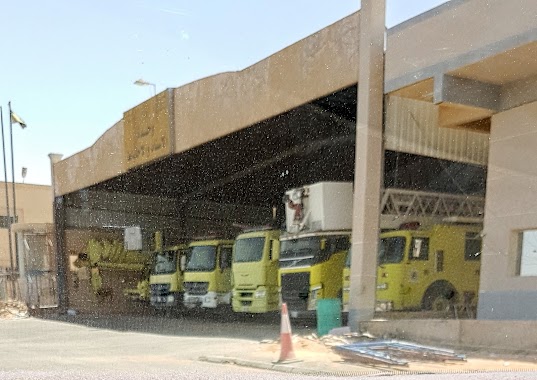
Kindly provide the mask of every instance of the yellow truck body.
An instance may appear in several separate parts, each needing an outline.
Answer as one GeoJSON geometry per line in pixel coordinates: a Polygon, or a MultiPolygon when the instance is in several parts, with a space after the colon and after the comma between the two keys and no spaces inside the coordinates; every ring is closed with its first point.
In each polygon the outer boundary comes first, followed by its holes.
{"type": "Polygon", "coordinates": [[[174,246],[165,248],[161,251],[155,252],[154,259],[152,263],[149,281],[150,287],[150,302],[153,307],[158,308],[170,308],[182,305],[183,301],[183,274],[182,263],[189,247],[185,244],[174,246]]]}
{"type": "Polygon", "coordinates": [[[343,312],[348,312],[349,297],[350,287],[350,271],[351,253],[351,249],[349,249],[343,270],[342,279],[342,300],[343,312]]]}
{"type": "Polygon", "coordinates": [[[297,235],[288,235],[280,237],[280,259],[279,280],[282,302],[286,302],[291,317],[314,316],[318,299],[333,299],[342,297],[342,273],[349,246],[350,231],[336,231],[331,232],[306,233],[297,235]]]}
{"type": "Polygon", "coordinates": [[[189,245],[183,283],[185,291],[184,296],[184,305],[189,308],[199,307],[206,308],[215,308],[220,305],[231,305],[231,269],[233,240],[206,240],[193,242],[189,245]]]}
{"type": "Polygon", "coordinates": [[[278,266],[280,241],[280,230],[261,230],[242,233],[236,238],[233,248],[232,280],[233,285],[232,306],[234,312],[259,313],[274,311],[279,309],[278,266]]]}
{"type": "MultiPolygon", "coordinates": [[[[429,310],[443,311],[458,302],[467,302],[471,307],[476,305],[479,285],[481,246],[480,225],[439,224],[423,230],[399,230],[382,233],[380,237],[379,250],[379,264],[377,270],[376,311],[429,310]]],[[[344,311],[348,310],[350,278],[350,254],[343,272],[343,295],[344,311]]]]}

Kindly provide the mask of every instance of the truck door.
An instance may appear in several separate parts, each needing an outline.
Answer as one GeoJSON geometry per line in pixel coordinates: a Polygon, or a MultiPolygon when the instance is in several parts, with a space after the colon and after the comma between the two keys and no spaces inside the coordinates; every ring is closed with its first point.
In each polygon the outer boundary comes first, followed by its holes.
{"type": "Polygon", "coordinates": [[[278,287],[278,273],[279,263],[280,243],[278,239],[270,239],[268,243],[270,244],[269,248],[268,257],[268,261],[266,278],[266,282],[267,286],[278,287]]]}
{"type": "Polygon", "coordinates": [[[422,297],[425,290],[429,284],[431,275],[429,265],[429,238],[423,237],[413,237],[410,243],[409,251],[406,260],[406,264],[408,269],[406,272],[406,278],[403,285],[404,290],[403,303],[403,308],[420,308],[422,297]]]}
{"type": "Polygon", "coordinates": [[[231,273],[232,251],[232,246],[219,246],[219,267],[216,274],[217,278],[217,291],[220,293],[226,293],[231,291],[231,273]]]}

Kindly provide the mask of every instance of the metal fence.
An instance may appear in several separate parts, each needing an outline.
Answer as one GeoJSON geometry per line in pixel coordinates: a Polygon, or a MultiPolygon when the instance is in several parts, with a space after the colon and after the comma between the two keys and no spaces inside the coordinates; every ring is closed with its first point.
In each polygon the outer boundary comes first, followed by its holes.
{"type": "Polygon", "coordinates": [[[33,309],[40,308],[53,308],[58,306],[57,283],[56,275],[51,271],[34,271],[26,274],[25,282],[26,290],[26,301],[27,306],[33,309]]]}
{"type": "Polygon", "coordinates": [[[0,273],[0,303],[4,303],[12,301],[21,301],[21,294],[18,279],[6,273],[0,273]]]}

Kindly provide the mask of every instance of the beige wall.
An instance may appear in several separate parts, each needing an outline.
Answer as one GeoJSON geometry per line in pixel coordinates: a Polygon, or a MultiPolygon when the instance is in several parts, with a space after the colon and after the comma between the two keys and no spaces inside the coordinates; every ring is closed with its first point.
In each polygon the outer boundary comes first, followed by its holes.
{"type": "MultiPolygon", "coordinates": [[[[52,190],[50,186],[35,185],[16,183],[16,196],[18,220],[19,223],[52,223],[52,190]]],[[[8,236],[7,228],[0,230],[0,268],[5,268],[10,266],[8,236]]],[[[5,182],[0,182],[0,215],[7,215],[6,211],[5,194],[5,182]]],[[[10,213],[12,217],[12,199],[11,183],[9,183],[8,195],[10,200],[10,213]]]]}
{"type": "Polygon", "coordinates": [[[56,195],[62,195],[76,190],[85,188],[105,180],[118,176],[124,172],[124,139],[123,120],[121,120],[103,134],[93,145],[86,149],[57,163],[54,172],[56,186],[55,191],[56,195]]]}
{"type": "MultiPolygon", "coordinates": [[[[241,71],[216,75],[174,89],[174,151],[178,153],[241,129],[358,82],[358,57],[359,13],[355,13],[251,66],[241,71]]],[[[452,1],[388,30],[386,57],[386,91],[391,92],[409,85],[450,72],[455,72],[462,67],[535,40],[535,28],[533,16],[537,11],[537,1],[515,0],[507,2],[482,0],[452,1]]],[[[123,141],[123,122],[119,121],[91,147],[56,164],[56,195],[63,195],[109,179],[125,172],[123,141]]],[[[489,75],[498,65],[480,66],[459,75],[481,78],[480,73],[489,75]]],[[[506,75],[496,75],[499,79],[506,75]]]]}
{"type": "Polygon", "coordinates": [[[359,14],[355,13],[240,72],[219,74],[175,89],[175,108],[176,152],[180,152],[241,129],[356,83],[358,75],[358,56],[359,14]]]}
{"type": "MultiPolygon", "coordinates": [[[[179,153],[196,146],[239,130],[356,83],[358,75],[358,51],[357,38],[359,31],[359,13],[355,13],[316,33],[239,72],[224,73],[202,79],[173,90],[174,98],[174,134],[175,152],[179,153]]],[[[112,127],[89,148],[59,162],[55,167],[56,195],[63,195],[109,179],[127,171],[124,155],[124,129],[123,120],[112,127]]]]}
{"type": "Polygon", "coordinates": [[[490,319],[508,318],[521,319],[535,318],[537,310],[537,277],[520,277],[516,275],[518,252],[516,244],[516,235],[519,230],[537,228],[537,166],[534,162],[537,144],[537,102],[494,115],[491,129],[484,230],[482,269],[479,313],[478,317],[490,319]]]}
{"type": "Polygon", "coordinates": [[[391,91],[477,61],[523,43],[524,39],[519,36],[534,32],[535,26],[534,16],[537,11],[537,2],[530,0],[493,1],[487,0],[453,0],[443,5],[393,28],[388,31],[386,58],[386,74],[387,90],[391,91]]]}

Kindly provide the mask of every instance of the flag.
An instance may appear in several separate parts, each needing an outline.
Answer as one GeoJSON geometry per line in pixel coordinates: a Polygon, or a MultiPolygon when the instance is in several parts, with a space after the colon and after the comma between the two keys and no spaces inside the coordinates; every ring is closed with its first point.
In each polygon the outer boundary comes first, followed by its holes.
{"type": "Polygon", "coordinates": [[[11,112],[11,122],[14,123],[18,123],[23,129],[26,128],[26,124],[17,114],[12,111],[11,112]]]}

